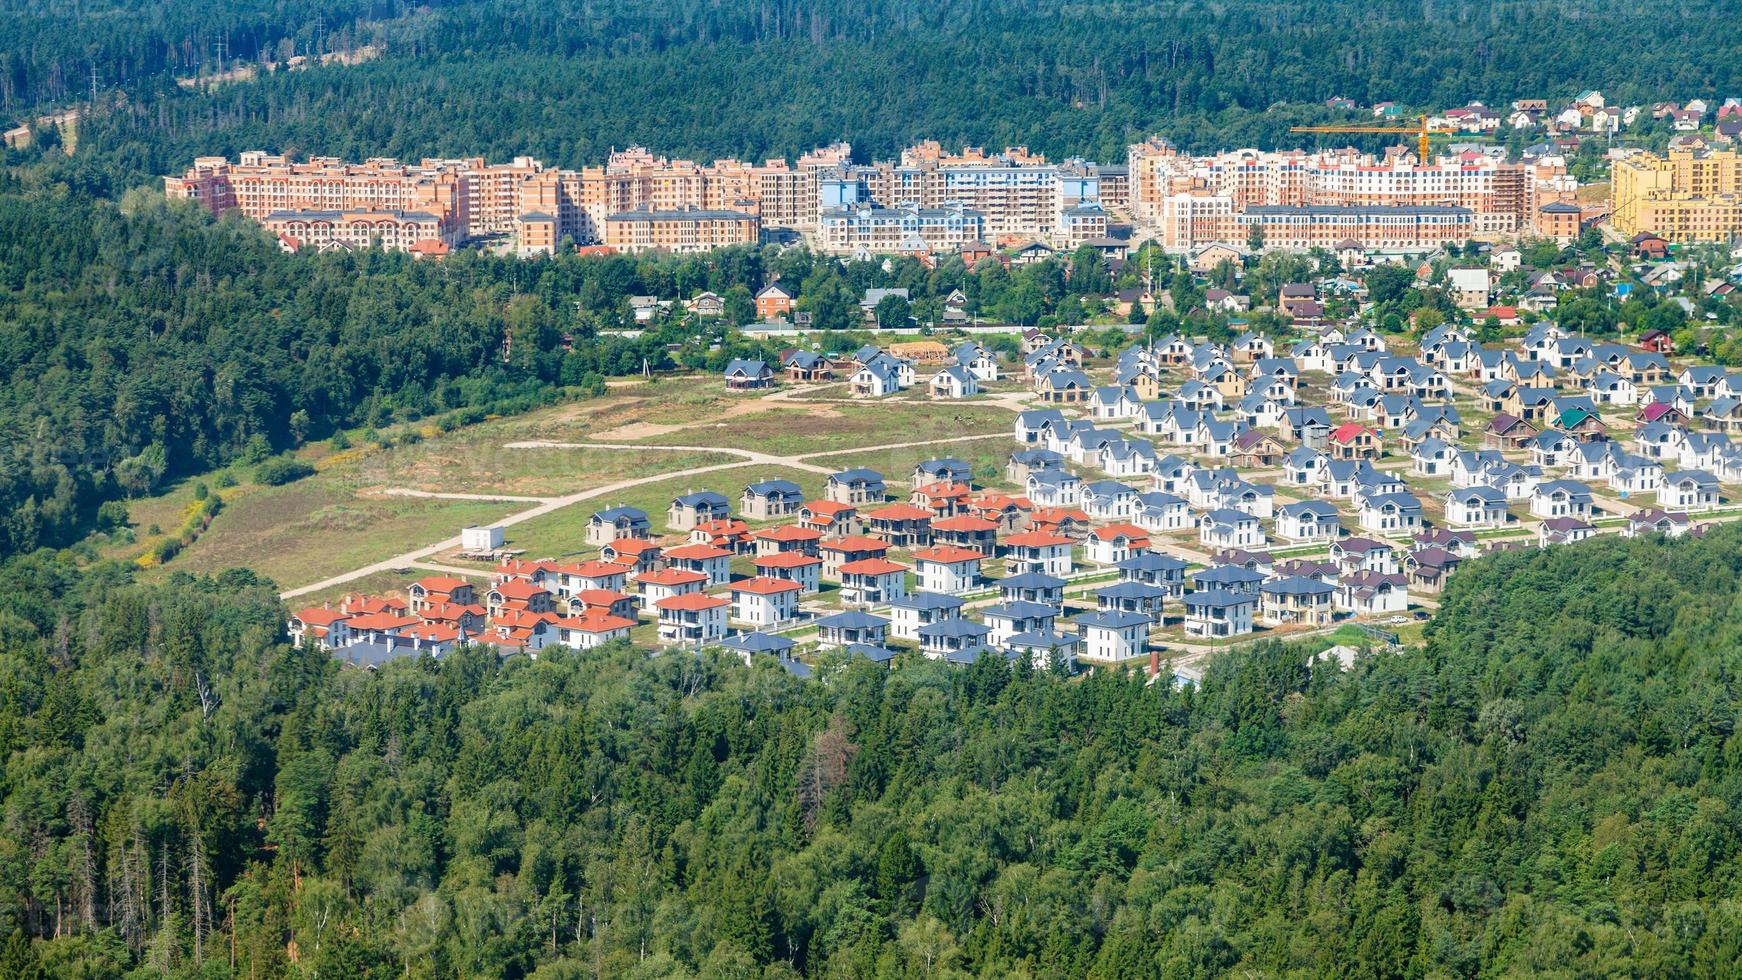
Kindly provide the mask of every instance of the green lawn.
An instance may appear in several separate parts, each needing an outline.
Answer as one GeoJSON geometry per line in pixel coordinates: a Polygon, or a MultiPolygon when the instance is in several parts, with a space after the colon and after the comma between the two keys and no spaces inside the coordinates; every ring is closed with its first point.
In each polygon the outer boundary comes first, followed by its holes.
{"type": "Polygon", "coordinates": [[[962,459],[973,467],[977,475],[976,483],[983,486],[1009,488],[1010,484],[1005,480],[1004,469],[1009,457],[1018,447],[1009,434],[975,440],[868,452],[849,452],[814,458],[807,461],[835,469],[865,467],[875,470],[891,480],[907,480],[917,464],[928,459],[950,457],[962,459]],[[991,478],[978,478],[979,474],[995,472],[991,478]]]}
{"type": "Polygon", "coordinates": [[[394,497],[359,497],[333,484],[311,478],[285,486],[253,489],[230,502],[202,536],[162,568],[166,572],[214,573],[232,567],[249,567],[286,588],[293,588],[457,534],[464,525],[491,522],[529,506],[525,504],[394,497]]]}
{"type": "Polygon", "coordinates": [[[791,408],[763,402],[767,406],[713,422],[700,421],[689,427],[652,435],[640,441],[646,444],[708,446],[757,450],[778,455],[792,455],[848,451],[858,447],[1010,431],[1012,413],[998,405],[980,402],[874,402],[819,405],[793,402],[791,408]]]}
{"type": "Polygon", "coordinates": [[[665,534],[665,515],[672,498],[689,491],[714,490],[727,496],[735,510],[745,484],[766,479],[789,479],[800,484],[809,500],[820,496],[824,478],[821,474],[788,468],[748,465],[697,477],[678,478],[646,484],[609,498],[583,502],[509,528],[507,534],[510,547],[523,550],[531,557],[560,557],[593,553],[597,549],[584,543],[587,519],[598,509],[621,504],[640,508],[648,513],[658,534],[665,534]]]}

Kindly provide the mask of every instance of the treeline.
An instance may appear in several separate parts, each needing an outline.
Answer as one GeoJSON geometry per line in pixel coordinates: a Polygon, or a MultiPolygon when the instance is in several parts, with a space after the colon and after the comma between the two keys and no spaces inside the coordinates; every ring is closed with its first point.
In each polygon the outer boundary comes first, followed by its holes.
{"type": "Polygon", "coordinates": [[[711,655],[649,657],[624,647],[501,661],[474,651],[362,673],[278,642],[282,610],[248,572],[142,588],[120,580],[79,582],[61,606],[10,617],[0,635],[0,934],[0,971],[10,976],[387,976],[625,977],[1403,975],[1732,975],[1741,931],[1742,742],[1736,733],[1742,534],[1727,524],[1700,541],[1601,540],[1474,561],[1453,581],[1423,649],[1364,655],[1349,672],[1308,664],[1303,648],[1267,642],[1215,657],[1199,690],[1100,673],[1075,683],[997,663],[823,666],[824,683],[711,655]]]}
{"type": "MultiPolygon", "coordinates": [[[[983,0],[827,0],[823,2],[558,4],[498,1],[444,5],[370,22],[362,36],[382,42],[386,56],[363,65],[279,74],[205,94],[177,89],[167,76],[103,67],[105,78],[125,78],[126,100],[85,126],[106,181],[120,188],[184,167],[196,155],[260,148],[351,157],[483,154],[497,160],[528,153],[559,166],[593,165],[629,142],[699,158],[792,156],[821,144],[849,138],[861,157],[887,157],[920,138],[988,145],[1025,144],[1057,157],[1076,154],[1111,163],[1123,160],[1126,144],[1160,130],[1191,150],[1300,144],[1288,125],[1367,116],[1322,108],[1332,95],[1435,109],[1478,98],[1500,106],[1518,97],[1568,98],[1588,87],[1631,101],[1722,95],[1738,87],[1736,43],[1708,30],[1725,9],[1713,1],[1650,9],[1614,0],[1581,4],[1577,15],[1553,16],[1539,6],[1479,0],[1435,4],[1318,0],[1282,5],[1252,0],[1216,5],[990,3],[983,0]]],[[[277,33],[294,31],[305,49],[316,11],[294,3],[274,15],[277,33]]],[[[352,7],[353,18],[384,13],[352,7]]],[[[57,50],[20,42],[19,51],[57,50]]]]}

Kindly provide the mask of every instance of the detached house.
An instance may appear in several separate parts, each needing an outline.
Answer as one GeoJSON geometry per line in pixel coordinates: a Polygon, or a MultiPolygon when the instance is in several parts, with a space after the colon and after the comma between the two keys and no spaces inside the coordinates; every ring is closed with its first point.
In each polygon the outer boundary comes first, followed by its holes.
{"type": "Polygon", "coordinates": [[[802,488],[792,480],[774,479],[749,484],[742,493],[740,510],[745,518],[751,520],[773,520],[797,514],[803,505],[804,499],[802,488]]]}
{"type": "Polygon", "coordinates": [[[767,362],[760,360],[732,360],[723,373],[726,389],[730,391],[760,390],[774,387],[774,374],[767,362]]]}
{"type": "Polygon", "coordinates": [[[706,521],[727,519],[730,515],[730,502],[724,495],[713,491],[692,491],[674,498],[668,509],[667,526],[672,530],[687,531],[706,521]]]}

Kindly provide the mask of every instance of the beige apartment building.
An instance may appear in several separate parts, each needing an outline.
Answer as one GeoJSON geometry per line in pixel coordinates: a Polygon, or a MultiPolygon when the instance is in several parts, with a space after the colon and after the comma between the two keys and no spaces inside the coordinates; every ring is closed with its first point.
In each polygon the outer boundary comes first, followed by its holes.
{"type": "MultiPolygon", "coordinates": [[[[1179,250],[1226,238],[1230,224],[1277,224],[1279,213],[1244,222],[1232,218],[1256,208],[1310,208],[1365,209],[1334,218],[1318,215],[1314,221],[1367,229],[1387,241],[1410,240],[1436,232],[1444,216],[1409,209],[1456,208],[1469,214],[1452,222],[1463,237],[1498,236],[1530,231],[1543,203],[1571,200],[1577,185],[1560,163],[1505,163],[1475,152],[1442,158],[1422,166],[1406,153],[1391,153],[1382,158],[1349,150],[1321,152],[1240,150],[1213,156],[1185,156],[1157,137],[1128,149],[1129,209],[1137,219],[1161,228],[1165,246],[1179,250]],[[1394,222],[1373,209],[1401,209],[1394,222]]],[[[1370,248],[1389,247],[1358,234],[1351,237],[1370,248]]],[[[1292,226],[1304,224],[1297,214],[1281,224],[1292,226]]],[[[1290,248],[1267,237],[1267,245],[1290,248]]]]}
{"type": "Polygon", "coordinates": [[[1643,152],[1615,162],[1612,169],[1611,198],[1612,222],[1626,236],[1649,232],[1676,243],[1725,242],[1742,233],[1742,156],[1735,148],[1722,150],[1674,148],[1665,157],[1643,152]]]}
{"type": "Polygon", "coordinates": [[[604,222],[605,244],[622,252],[663,251],[678,253],[702,252],[733,245],[755,244],[758,240],[760,224],[756,216],[741,211],[705,209],[673,209],[664,211],[646,210],[625,212],[609,215],[604,222]]]}

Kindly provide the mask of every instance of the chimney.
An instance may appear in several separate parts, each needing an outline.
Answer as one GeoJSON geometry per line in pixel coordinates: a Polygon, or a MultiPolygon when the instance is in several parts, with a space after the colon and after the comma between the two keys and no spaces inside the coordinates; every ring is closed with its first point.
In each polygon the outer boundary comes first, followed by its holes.
{"type": "Polygon", "coordinates": [[[1159,648],[1152,648],[1150,652],[1148,671],[1150,678],[1155,678],[1159,675],[1160,667],[1159,648]]]}

